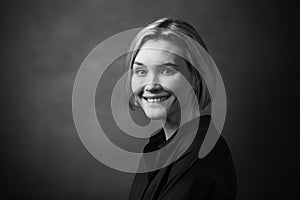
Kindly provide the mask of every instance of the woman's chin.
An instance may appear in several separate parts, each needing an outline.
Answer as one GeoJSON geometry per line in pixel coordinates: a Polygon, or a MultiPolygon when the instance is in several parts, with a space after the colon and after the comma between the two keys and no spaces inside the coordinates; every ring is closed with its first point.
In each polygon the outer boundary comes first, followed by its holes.
{"type": "Polygon", "coordinates": [[[164,112],[146,112],[146,114],[145,112],[146,116],[152,120],[161,120],[166,119],[166,113],[164,112]]]}

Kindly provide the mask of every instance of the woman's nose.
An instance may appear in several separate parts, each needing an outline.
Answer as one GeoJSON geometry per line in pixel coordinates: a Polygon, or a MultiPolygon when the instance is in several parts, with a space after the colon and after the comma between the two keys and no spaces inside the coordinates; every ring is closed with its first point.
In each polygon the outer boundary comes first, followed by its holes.
{"type": "Polygon", "coordinates": [[[146,85],[144,89],[145,89],[145,91],[152,93],[157,93],[161,91],[162,90],[162,86],[158,83],[150,83],[146,85]]]}
{"type": "Polygon", "coordinates": [[[158,77],[156,73],[149,73],[147,77],[147,79],[146,84],[144,90],[145,88],[145,91],[153,93],[160,91],[162,88],[162,87],[159,82],[158,79],[158,77]]]}

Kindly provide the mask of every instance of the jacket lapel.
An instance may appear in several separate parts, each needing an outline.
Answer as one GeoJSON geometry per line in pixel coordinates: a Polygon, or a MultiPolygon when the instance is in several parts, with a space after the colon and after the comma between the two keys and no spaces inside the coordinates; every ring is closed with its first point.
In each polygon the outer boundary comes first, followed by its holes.
{"type": "Polygon", "coordinates": [[[182,138],[181,138],[176,149],[179,149],[178,153],[180,156],[172,165],[171,169],[168,175],[168,179],[167,183],[162,189],[163,192],[166,192],[173,184],[177,182],[182,175],[197,161],[198,157],[199,150],[206,134],[210,121],[210,117],[206,116],[202,116],[201,119],[192,123],[187,124],[187,127],[182,130],[186,131],[186,135],[182,138]],[[192,132],[195,128],[195,123],[199,124],[198,130],[195,137],[194,132],[192,132]],[[186,148],[185,144],[190,144],[189,148],[183,153],[179,152],[183,149],[186,148]]]}
{"type": "MultiPolygon", "coordinates": [[[[152,172],[141,174],[139,174],[136,178],[135,182],[141,186],[136,185],[136,188],[140,187],[139,194],[139,199],[157,199],[158,195],[160,195],[165,192],[194,164],[198,157],[198,152],[201,145],[204,137],[206,133],[210,120],[210,116],[204,116],[200,118],[197,118],[181,127],[177,134],[170,143],[161,149],[157,151],[150,153],[146,153],[142,159],[140,164],[144,164],[149,170],[154,169],[160,169],[155,176],[152,181],[149,181],[149,175],[152,172]],[[175,163],[170,161],[175,160],[175,163]],[[169,165],[167,163],[173,163],[169,165]]],[[[152,141],[161,140],[160,135],[158,135],[152,138],[152,141]]],[[[145,151],[150,152],[151,148],[145,151]]],[[[145,149],[149,148],[146,145],[145,149]]]]}

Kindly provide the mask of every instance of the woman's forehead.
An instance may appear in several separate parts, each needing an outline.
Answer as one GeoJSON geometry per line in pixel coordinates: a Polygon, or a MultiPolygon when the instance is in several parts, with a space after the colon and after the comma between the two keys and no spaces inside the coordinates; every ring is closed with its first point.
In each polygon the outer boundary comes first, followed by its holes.
{"type": "Polygon", "coordinates": [[[166,62],[168,63],[172,63],[176,64],[177,63],[179,64],[185,61],[180,57],[184,56],[184,52],[183,48],[178,45],[177,43],[160,39],[161,40],[150,40],[146,42],[145,43],[140,49],[135,59],[135,61],[140,63],[147,64],[162,64],[166,62]]]}

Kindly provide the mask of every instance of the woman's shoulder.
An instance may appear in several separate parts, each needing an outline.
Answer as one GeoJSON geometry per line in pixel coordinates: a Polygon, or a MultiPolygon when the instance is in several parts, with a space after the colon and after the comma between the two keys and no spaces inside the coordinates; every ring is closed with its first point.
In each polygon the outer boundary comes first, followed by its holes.
{"type": "Polygon", "coordinates": [[[183,177],[182,182],[188,183],[192,186],[190,187],[195,189],[195,195],[199,189],[203,187],[206,188],[206,191],[210,191],[212,196],[216,197],[211,199],[226,199],[228,196],[228,199],[234,199],[236,194],[237,188],[237,181],[235,169],[233,161],[229,147],[225,139],[221,135],[214,147],[209,154],[202,158],[196,158],[193,164],[186,172],[183,177]]]}
{"type": "Polygon", "coordinates": [[[223,170],[228,168],[229,167],[234,169],[234,165],[230,149],[224,137],[220,136],[218,140],[212,149],[205,157],[201,158],[198,156],[195,160],[193,166],[194,170],[201,169],[201,171],[205,170],[203,171],[214,173],[218,171],[223,171],[223,170]]]}
{"type": "Polygon", "coordinates": [[[235,193],[237,185],[237,181],[236,172],[232,156],[228,145],[225,139],[221,135],[214,147],[209,154],[202,158],[197,157],[192,167],[190,168],[188,176],[193,177],[195,182],[202,182],[204,179],[216,187],[224,187],[231,191],[235,193]]]}

